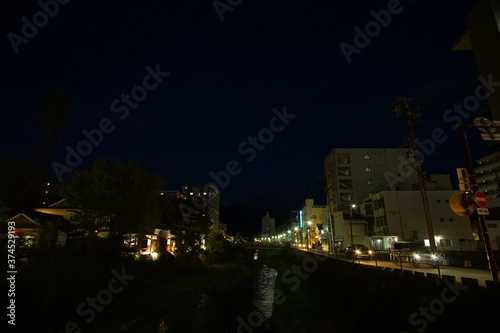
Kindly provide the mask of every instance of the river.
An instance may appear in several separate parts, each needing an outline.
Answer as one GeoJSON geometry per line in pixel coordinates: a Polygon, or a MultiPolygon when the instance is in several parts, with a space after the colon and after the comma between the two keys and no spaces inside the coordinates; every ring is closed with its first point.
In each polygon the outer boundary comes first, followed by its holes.
{"type": "MultiPolygon", "coordinates": [[[[247,265],[251,269],[248,279],[234,289],[222,292],[217,290],[200,294],[193,293],[186,296],[179,306],[175,312],[152,313],[129,327],[123,332],[150,332],[159,333],[194,332],[198,333],[207,332],[239,332],[244,333],[270,332],[270,320],[273,314],[275,281],[277,276],[277,271],[257,261],[247,261],[247,265]]],[[[164,299],[168,300],[169,296],[167,294],[164,299]]]]}

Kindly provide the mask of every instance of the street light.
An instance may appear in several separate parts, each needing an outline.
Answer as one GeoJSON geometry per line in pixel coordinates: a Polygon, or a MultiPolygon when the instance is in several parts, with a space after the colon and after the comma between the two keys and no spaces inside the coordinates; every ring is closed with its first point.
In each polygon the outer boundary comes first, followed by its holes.
{"type": "Polygon", "coordinates": [[[307,221],[308,226],[307,231],[307,248],[308,252],[310,250],[309,241],[309,233],[310,227],[312,223],[312,221],[307,221]]]}
{"type": "Polygon", "coordinates": [[[353,250],[352,257],[352,261],[354,264],[355,260],[354,251],[353,233],[352,228],[353,210],[356,206],[355,204],[350,204],[350,230],[351,248],[352,252],[353,250]]]}

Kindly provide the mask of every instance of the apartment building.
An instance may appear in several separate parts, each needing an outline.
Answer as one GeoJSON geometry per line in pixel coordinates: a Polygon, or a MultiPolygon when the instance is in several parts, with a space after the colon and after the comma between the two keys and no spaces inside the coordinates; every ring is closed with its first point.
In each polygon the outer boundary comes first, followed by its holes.
{"type": "Polygon", "coordinates": [[[363,148],[342,148],[332,150],[324,161],[325,169],[327,200],[331,212],[340,211],[349,212],[350,206],[352,204],[360,203],[363,199],[376,192],[387,189],[401,190],[406,189],[411,189],[411,185],[417,181],[413,168],[408,158],[410,150],[408,149],[387,148],[383,149],[363,148]]]}

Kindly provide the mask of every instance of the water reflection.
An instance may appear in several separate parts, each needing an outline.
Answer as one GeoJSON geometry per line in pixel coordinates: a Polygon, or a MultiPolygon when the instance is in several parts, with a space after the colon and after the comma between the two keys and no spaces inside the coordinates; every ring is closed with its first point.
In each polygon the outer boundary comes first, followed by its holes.
{"type": "Polygon", "coordinates": [[[269,322],[272,316],[274,303],[274,292],[275,282],[277,275],[277,271],[264,265],[259,271],[258,269],[257,277],[254,283],[254,299],[253,304],[255,305],[256,309],[262,316],[263,323],[261,328],[269,329],[269,322]]]}
{"type": "Polygon", "coordinates": [[[163,313],[160,320],[156,322],[156,333],[189,332],[237,332],[241,323],[237,318],[246,322],[243,326],[255,332],[268,332],[270,328],[270,320],[273,313],[275,280],[277,276],[277,271],[258,262],[252,262],[250,278],[242,285],[233,290],[220,290],[214,289],[197,297],[188,313],[180,316],[169,313],[163,313]],[[180,317],[190,317],[183,321],[180,317]]]}

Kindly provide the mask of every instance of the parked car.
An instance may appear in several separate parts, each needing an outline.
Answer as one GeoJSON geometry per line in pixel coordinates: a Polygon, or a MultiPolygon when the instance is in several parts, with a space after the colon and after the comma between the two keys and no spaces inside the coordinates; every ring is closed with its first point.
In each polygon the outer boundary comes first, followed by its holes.
{"type": "Polygon", "coordinates": [[[367,247],[367,246],[360,244],[349,244],[346,249],[345,253],[347,258],[362,259],[373,259],[375,252],[367,247]]]}

